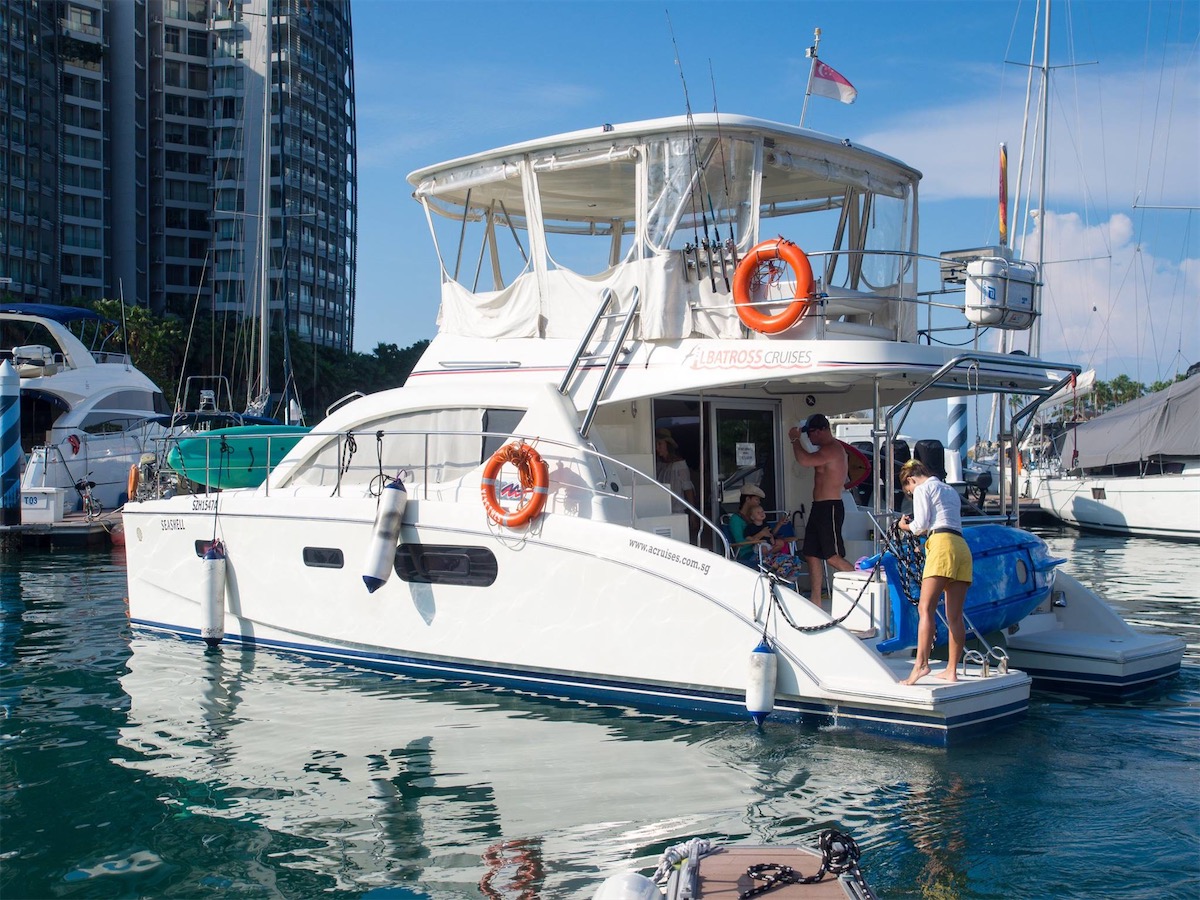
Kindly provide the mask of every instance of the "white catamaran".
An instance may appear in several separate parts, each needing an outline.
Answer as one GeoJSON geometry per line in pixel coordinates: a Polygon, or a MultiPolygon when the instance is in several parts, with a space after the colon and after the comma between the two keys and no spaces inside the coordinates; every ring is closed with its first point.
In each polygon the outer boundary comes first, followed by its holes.
{"type": "Polygon", "coordinates": [[[724,486],[737,472],[751,473],[768,509],[791,511],[798,527],[812,495],[812,470],[794,463],[785,434],[807,415],[870,410],[884,449],[914,401],[991,392],[1032,398],[1012,421],[1018,431],[1077,368],[1024,355],[963,351],[936,341],[942,327],[1021,327],[1029,322],[1037,271],[989,248],[942,261],[966,288],[950,323],[917,290],[917,171],[886,155],[801,128],[745,117],[708,114],[599,127],[506,147],[419,170],[409,177],[433,231],[442,280],[439,332],[404,387],[354,400],[313,428],[258,487],[130,503],[125,508],[131,618],[136,626],[192,637],[269,647],[374,667],[623,703],[832,722],[942,745],[1012,721],[1026,710],[1033,678],[1078,691],[1120,694],[1145,688],[1179,669],[1184,642],[1172,636],[1135,632],[1098,597],[1061,571],[1036,536],[994,521],[968,530],[978,573],[967,614],[981,638],[955,683],[931,676],[909,686],[916,618],[905,583],[905,549],[891,535],[892,462],[873,452],[874,471],[885,473],[868,510],[845,494],[847,558],[864,558],[858,571],[832,574],[832,601],[809,602],[805,575],[787,582],[736,560],[722,526],[724,486]],[[676,448],[694,488],[694,503],[656,481],[656,445],[676,448]]]}

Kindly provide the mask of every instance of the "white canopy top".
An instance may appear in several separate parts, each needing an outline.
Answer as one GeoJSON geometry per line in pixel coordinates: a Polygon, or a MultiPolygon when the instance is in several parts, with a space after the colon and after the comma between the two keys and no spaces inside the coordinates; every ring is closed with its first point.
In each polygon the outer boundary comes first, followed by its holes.
{"type": "Polygon", "coordinates": [[[884,195],[898,196],[922,176],[920,172],[889,156],[826,135],[793,126],[750,117],[707,113],[596,127],[510,145],[419,169],[407,176],[418,197],[436,198],[440,205],[462,208],[467,202],[467,192],[472,186],[489,183],[489,197],[499,197],[511,215],[525,216],[518,166],[524,159],[533,158],[535,171],[579,171],[578,183],[559,179],[555,196],[542,196],[542,213],[545,218],[603,222],[634,217],[633,192],[627,186],[634,177],[637,148],[648,140],[701,138],[764,139],[764,153],[778,166],[795,172],[797,177],[763,184],[761,204],[786,203],[826,193],[830,181],[850,182],[884,195]],[[497,191],[496,183],[511,179],[511,190],[506,195],[497,191]],[[605,159],[628,165],[596,166],[605,159]]]}

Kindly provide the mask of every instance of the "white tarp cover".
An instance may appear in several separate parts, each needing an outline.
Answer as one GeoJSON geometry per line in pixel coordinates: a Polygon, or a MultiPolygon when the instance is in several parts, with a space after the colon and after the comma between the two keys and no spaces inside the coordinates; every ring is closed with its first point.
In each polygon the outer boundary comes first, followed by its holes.
{"type": "Polygon", "coordinates": [[[698,280],[693,270],[684,281],[682,255],[677,250],[636,262],[622,264],[598,276],[586,276],[559,268],[546,273],[547,288],[545,297],[540,297],[536,278],[528,272],[501,291],[474,293],[452,280],[443,281],[439,322],[441,333],[484,338],[580,338],[597,311],[604,289],[612,289],[618,300],[617,310],[627,310],[636,286],[639,290],[641,306],[633,337],[643,340],[677,340],[697,334],[717,338],[734,338],[740,335],[740,323],[722,276],[717,274],[715,292],[707,273],[698,280]]]}
{"type": "Polygon", "coordinates": [[[1078,426],[1073,438],[1068,437],[1068,449],[1074,444],[1078,451],[1077,465],[1083,470],[1140,461],[1156,457],[1200,457],[1200,373],[1158,392],[1151,393],[1078,426]]]}

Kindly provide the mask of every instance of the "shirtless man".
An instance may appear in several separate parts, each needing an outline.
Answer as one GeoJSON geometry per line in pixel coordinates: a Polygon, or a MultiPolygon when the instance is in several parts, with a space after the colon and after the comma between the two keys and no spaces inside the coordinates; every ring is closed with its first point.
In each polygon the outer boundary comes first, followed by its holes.
{"type": "Polygon", "coordinates": [[[814,468],[813,503],[806,525],[802,552],[808,565],[810,578],[810,599],[818,605],[822,600],[824,562],[837,571],[852,571],[854,566],[845,559],[845,547],[841,532],[845,516],[842,494],[847,478],[848,465],[846,452],[831,431],[828,419],[824,415],[814,414],[808,418],[805,432],[816,449],[813,453],[804,449],[800,441],[800,429],[793,427],[788,434],[796,461],[801,465],[814,468]]]}

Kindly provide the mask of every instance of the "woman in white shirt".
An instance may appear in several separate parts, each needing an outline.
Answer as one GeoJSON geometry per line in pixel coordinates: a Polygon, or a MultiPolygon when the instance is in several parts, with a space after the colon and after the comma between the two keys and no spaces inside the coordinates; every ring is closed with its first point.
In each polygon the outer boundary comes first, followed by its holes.
{"type": "Polygon", "coordinates": [[[935,633],[937,603],[944,592],[949,638],[949,665],[939,677],[952,683],[957,680],[957,668],[965,642],[963,611],[967,591],[973,579],[972,555],[962,535],[961,499],[955,490],[942,482],[919,460],[910,460],[900,469],[901,488],[912,495],[914,515],[900,519],[899,527],[914,534],[928,534],[919,606],[918,645],[912,673],[903,683],[913,684],[930,673],[929,658],[935,633]]]}

